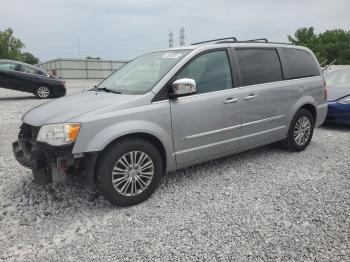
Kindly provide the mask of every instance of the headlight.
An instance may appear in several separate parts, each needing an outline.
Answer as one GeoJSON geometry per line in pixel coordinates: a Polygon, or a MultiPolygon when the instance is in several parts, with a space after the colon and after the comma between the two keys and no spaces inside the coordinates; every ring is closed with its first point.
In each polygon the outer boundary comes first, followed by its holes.
{"type": "Polygon", "coordinates": [[[347,96],[337,101],[337,103],[344,104],[350,104],[350,96],[347,96]]]}
{"type": "Polygon", "coordinates": [[[80,123],[60,123],[62,124],[57,124],[43,125],[40,129],[37,137],[37,141],[44,142],[55,146],[66,145],[76,141],[81,125],[80,123]]]}

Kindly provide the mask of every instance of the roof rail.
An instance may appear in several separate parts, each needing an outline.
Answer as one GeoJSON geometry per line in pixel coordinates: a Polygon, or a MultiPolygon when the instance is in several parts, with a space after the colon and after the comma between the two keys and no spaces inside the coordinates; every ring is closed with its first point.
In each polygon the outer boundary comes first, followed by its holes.
{"type": "Polygon", "coordinates": [[[258,39],[253,39],[238,41],[237,39],[234,41],[228,41],[226,40],[215,42],[216,44],[225,43],[242,43],[257,42],[261,42],[270,43],[267,38],[256,38],[258,39]]]}
{"type": "Polygon", "coordinates": [[[244,40],[244,42],[258,42],[263,41],[267,43],[269,42],[267,38],[260,38],[256,39],[244,40]]]}
{"type": "Polygon", "coordinates": [[[256,42],[273,44],[277,44],[294,45],[290,43],[271,42],[269,42],[267,38],[261,38],[238,41],[236,37],[228,37],[226,38],[216,39],[199,42],[193,43],[190,45],[195,45],[199,44],[208,43],[214,42],[214,44],[235,43],[249,43],[256,42]]]}
{"type": "Polygon", "coordinates": [[[205,41],[197,42],[190,44],[193,45],[194,45],[206,43],[215,42],[215,44],[224,43],[241,42],[260,42],[262,41],[267,43],[269,42],[267,38],[261,38],[246,40],[242,41],[238,41],[236,37],[229,37],[225,38],[215,39],[205,41]]]}
{"type": "Polygon", "coordinates": [[[229,37],[225,38],[215,39],[204,41],[199,42],[191,43],[191,45],[195,45],[205,43],[215,42],[225,40],[231,40],[233,42],[237,42],[237,38],[235,37],[229,37]]]}

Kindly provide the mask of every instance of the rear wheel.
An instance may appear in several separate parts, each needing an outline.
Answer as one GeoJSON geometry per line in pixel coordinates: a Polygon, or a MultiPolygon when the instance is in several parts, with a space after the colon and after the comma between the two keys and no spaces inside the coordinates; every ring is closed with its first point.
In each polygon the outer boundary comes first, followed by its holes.
{"type": "Polygon", "coordinates": [[[158,185],[162,176],[163,170],[163,165],[161,156],[157,149],[149,142],[141,139],[134,138],[132,139],[124,139],[114,144],[103,152],[98,161],[97,172],[99,180],[99,185],[105,197],[109,199],[113,203],[122,206],[128,206],[137,204],[147,199],[154,191],[158,185]]]}
{"type": "Polygon", "coordinates": [[[51,91],[49,87],[45,86],[41,86],[36,88],[34,93],[37,97],[41,99],[45,99],[51,97],[51,91]]]}
{"type": "Polygon", "coordinates": [[[298,110],[293,119],[290,126],[287,138],[283,141],[283,145],[290,151],[302,151],[308,146],[311,141],[313,135],[314,127],[314,119],[312,114],[307,110],[302,108],[298,110]]]}

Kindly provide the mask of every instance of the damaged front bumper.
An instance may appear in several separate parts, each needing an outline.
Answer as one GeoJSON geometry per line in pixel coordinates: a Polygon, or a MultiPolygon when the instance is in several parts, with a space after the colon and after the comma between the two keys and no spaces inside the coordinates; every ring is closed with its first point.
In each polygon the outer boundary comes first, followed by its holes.
{"type": "Polygon", "coordinates": [[[40,184],[45,184],[51,182],[58,182],[64,180],[68,174],[69,175],[77,174],[86,177],[88,182],[92,187],[95,183],[94,178],[94,170],[97,157],[97,153],[75,154],[77,155],[72,154],[73,144],[62,146],[54,146],[44,143],[36,141],[36,138],[39,131],[40,127],[36,127],[23,123],[18,136],[18,140],[12,144],[15,158],[19,163],[25,167],[32,169],[34,177],[34,180],[40,184]]]}

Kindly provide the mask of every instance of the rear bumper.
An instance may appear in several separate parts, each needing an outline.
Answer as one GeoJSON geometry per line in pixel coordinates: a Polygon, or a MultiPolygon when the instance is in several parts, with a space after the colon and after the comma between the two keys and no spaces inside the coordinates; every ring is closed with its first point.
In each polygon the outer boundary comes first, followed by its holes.
{"type": "Polygon", "coordinates": [[[328,102],[328,113],[326,118],[326,122],[337,123],[341,124],[345,124],[350,125],[350,104],[342,104],[335,102],[328,102]]]}
{"type": "Polygon", "coordinates": [[[317,116],[315,125],[318,126],[319,126],[323,124],[326,118],[328,110],[328,106],[327,103],[326,103],[319,105],[317,108],[317,116]]]}

